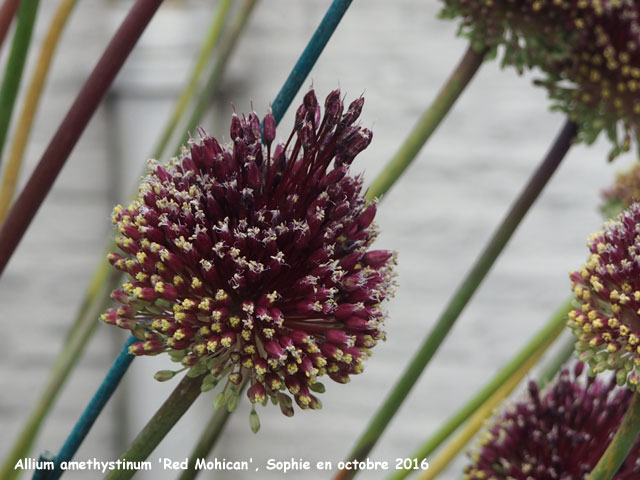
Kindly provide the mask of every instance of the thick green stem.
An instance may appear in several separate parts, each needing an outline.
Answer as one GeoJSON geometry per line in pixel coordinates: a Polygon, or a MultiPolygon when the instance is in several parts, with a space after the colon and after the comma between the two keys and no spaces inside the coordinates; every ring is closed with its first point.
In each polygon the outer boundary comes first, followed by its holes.
{"type": "Polygon", "coordinates": [[[20,458],[27,457],[44,419],[50,410],[67,379],[81,357],[85,347],[99,322],[97,320],[99,315],[107,306],[110,300],[109,296],[112,288],[120,277],[120,273],[114,270],[101,290],[96,296],[92,304],[80,314],[76,327],[68,339],[50,374],[46,387],[22,430],[18,436],[11,451],[5,460],[0,471],[0,478],[6,480],[17,478],[20,472],[12,468],[20,458]]]}
{"type": "Polygon", "coordinates": [[[176,157],[180,152],[183,144],[187,142],[190,132],[196,129],[206,110],[209,105],[209,101],[213,96],[218,86],[229,59],[234,50],[240,36],[258,0],[246,0],[237,14],[231,27],[220,46],[217,59],[209,78],[190,117],[186,126],[183,130],[185,132],[180,141],[179,146],[175,152],[176,157]]]}
{"type": "MultiPolygon", "coordinates": [[[[486,385],[466,404],[459,410],[434,434],[417,450],[409,457],[418,459],[418,462],[427,458],[432,453],[446,440],[514,375],[533,357],[541,350],[544,345],[554,339],[563,330],[568,314],[572,308],[572,302],[569,301],[559,309],[548,322],[513,358],[509,363],[502,368],[490,382],[486,385]]],[[[390,478],[394,480],[406,478],[413,470],[398,470],[390,478]]]]}
{"type": "MultiPolygon", "coordinates": [[[[129,448],[120,458],[121,462],[142,462],[147,458],[165,436],[178,421],[201,393],[201,385],[204,375],[194,378],[185,376],[172,393],[137,436],[129,448]]],[[[104,480],[123,480],[132,478],[136,472],[135,468],[128,469],[125,463],[121,469],[113,470],[106,476],[104,480]]]]}
{"type": "Polygon", "coordinates": [[[589,476],[586,480],[611,480],[618,471],[637,439],[640,432],[640,393],[636,392],[619,428],[610,444],[589,476]]]}
{"type": "Polygon", "coordinates": [[[442,88],[429,108],[424,112],[422,116],[398,151],[372,183],[367,193],[367,199],[371,200],[386,193],[408,167],[443,119],[475,74],[483,61],[485,52],[477,52],[470,45],[458,65],[442,88]]]}
{"type": "Polygon", "coordinates": [[[186,87],[178,100],[169,120],[162,133],[159,141],[153,153],[151,158],[158,159],[162,157],[167,146],[185,110],[196,90],[205,67],[214,50],[218,44],[222,31],[227,19],[232,0],[222,0],[219,4],[206,38],[203,44],[195,66],[186,87]]]}
{"type": "MultiPolygon", "coordinates": [[[[201,471],[195,469],[195,462],[199,459],[206,459],[216,446],[217,442],[221,435],[232,412],[222,406],[215,411],[211,419],[203,431],[195,447],[188,458],[188,468],[181,473],[177,480],[194,480],[201,471]]],[[[249,379],[248,373],[245,377],[245,381],[239,389],[239,395],[242,393],[249,379]]]]}
{"type": "MultiPolygon", "coordinates": [[[[395,386],[374,417],[349,456],[350,460],[362,460],[368,455],[437,350],[468,302],[482,282],[520,223],[555,171],[568,150],[577,131],[576,125],[568,119],[546,157],[529,181],[465,279],[450,301],[427,337],[395,386]]],[[[356,474],[352,471],[339,473],[337,478],[351,478],[356,474]]]]}
{"type": "Polygon", "coordinates": [[[33,29],[39,4],[39,0],[21,1],[18,11],[17,18],[17,23],[3,81],[0,90],[0,162],[2,158],[2,154],[10,125],[12,114],[20,84],[31,39],[33,29]]]}

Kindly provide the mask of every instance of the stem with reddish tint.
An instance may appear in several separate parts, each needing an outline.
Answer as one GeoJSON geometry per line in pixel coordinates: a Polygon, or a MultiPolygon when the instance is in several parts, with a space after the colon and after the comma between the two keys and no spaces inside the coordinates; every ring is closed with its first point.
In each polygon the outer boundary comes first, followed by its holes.
{"type": "Polygon", "coordinates": [[[20,0],[5,0],[0,9],[0,48],[3,43],[12,21],[19,6],[20,0]]]}
{"type": "Polygon", "coordinates": [[[0,230],[0,275],[3,272],[8,262],[84,130],[110,86],[153,16],[161,4],[163,0],[138,0],[133,6],[109,44],[62,122],[25,187],[10,210],[6,219],[0,230]]]}

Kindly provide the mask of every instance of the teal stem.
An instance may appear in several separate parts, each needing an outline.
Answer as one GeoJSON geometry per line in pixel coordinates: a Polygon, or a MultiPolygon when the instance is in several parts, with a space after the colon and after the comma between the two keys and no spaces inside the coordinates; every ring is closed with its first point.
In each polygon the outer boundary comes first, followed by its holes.
{"type": "MultiPolygon", "coordinates": [[[[363,460],[371,451],[449,332],[465,307],[486,276],[518,226],[557,168],[569,149],[577,131],[577,127],[574,122],[567,120],[552,147],[527,184],[496,231],[437,321],[435,325],[420,347],[408,366],[361,436],[349,457],[350,460],[363,460]]],[[[357,473],[344,471],[338,474],[337,478],[351,478],[357,473]]]]}
{"type": "Polygon", "coordinates": [[[99,324],[97,320],[101,312],[105,310],[110,302],[110,291],[116,287],[121,272],[113,270],[107,278],[101,290],[97,292],[93,302],[79,313],[77,323],[69,334],[64,347],[54,364],[48,376],[44,390],[36,402],[34,407],[21,431],[16,435],[13,446],[4,461],[0,470],[0,480],[15,480],[21,472],[13,468],[19,459],[27,457],[32,447],[46,417],[74,368],[82,357],[86,345],[99,324]]]}
{"type": "Polygon", "coordinates": [[[136,337],[130,336],[99,387],[64,443],[59,453],[53,458],[54,470],[36,470],[33,475],[32,480],[57,480],[64,472],[61,468],[61,464],[72,459],[106,404],[113,394],[134,358],[129,352],[129,346],[138,341],[136,337]]]}
{"type": "Polygon", "coordinates": [[[275,99],[271,107],[276,123],[279,123],[319,57],[353,0],[334,0],[296,63],[275,99]]]}

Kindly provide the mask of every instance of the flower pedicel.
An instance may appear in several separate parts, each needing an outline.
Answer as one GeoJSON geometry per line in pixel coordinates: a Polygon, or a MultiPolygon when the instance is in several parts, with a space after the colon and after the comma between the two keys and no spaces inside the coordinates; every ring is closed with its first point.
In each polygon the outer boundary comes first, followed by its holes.
{"type": "MultiPolygon", "coordinates": [[[[129,330],[141,340],[129,349],[133,355],[153,355],[166,352],[190,370],[189,375],[207,374],[202,389],[210,389],[226,376],[226,385],[213,404],[233,409],[238,401],[236,385],[248,380],[247,394],[252,403],[278,402],[284,415],[293,416],[292,396],[301,409],[319,409],[320,401],[311,393],[325,391],[316,378],[326,375],[341,384],[362,371],[364,361],[378,341],[384,339],[383,323],[386,316],[379,304],[393,292],[395,255],[391,251],[369,249],[378,232],[373,221],[377,206],[362,198],[362,177],[349,175],[349,167],[354,158],[370,144],[372,132],[356,124],[365,99],[357,98],[343,114],[343,102],[337,89],[328,95],[323,116],[313,91],[308,92],[296,113],[294,129],[287,141],[272,148],[275,137],[275,119],[270,113],[263,119],[263,146],[260,121],[255,113],[241,119],[234,113],[231,124],[231,144],[223,145],[204,134],[164,167],[152,162],[136,199],[126,208],[116,206],[112,218],[121,233],[116,242],[125,255],[110,253],[109,260],[117,268],[129,274],[130,279],[111,295],[121,305],[104,313],[103,321],[129,330]]],[[[163,371],[155,375],[160,381],[170,378],[177,372],[163,371]]]]}

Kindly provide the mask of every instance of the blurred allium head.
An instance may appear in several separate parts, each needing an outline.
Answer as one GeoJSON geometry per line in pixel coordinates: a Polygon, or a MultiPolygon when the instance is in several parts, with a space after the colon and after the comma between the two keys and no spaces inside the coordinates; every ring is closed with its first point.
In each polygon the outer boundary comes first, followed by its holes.
{"type": "Polygon", "coordinates": [[[640,164],[634,164],[628,171],[618,174],[614,183],[611,187],[603,191],[602,195],[604,202],[601,210],[609,217],[614,216],[612,213],[618,213],[623,209],[631,205],[632,203],[640,201],[640,164]]]}
{"type": "MultiPolygon", "coordinates": [[[[328,95],[323,116],[313,90],[308,93],[296,114],[294,130],[285,143],[274,147],[275,121],[270,113],[263,122],[264,146],[260,138],[261,124],[255,112],[242,119],[234,114],[231,123],[231,143],[223,145],[201,132],[201,139],[164,167],[152,163],[135,199],[127,208],[117,206],[112,217],[120,232],[117,242],[124,255],[111,253],[110,262],[131,277],[112,296],[122,306],[108,311],[102,318],[108,323],[130,330],[141,340],[129,349],[133,355],[153,355],[166,351],[197,374],[210,372],[204,383],[210,387],[226,376],[226,388],[248,380],[248,396],[253,403],[265,403],[270,397],[286,415],[293,415],[291,394],[300,408],[319,408],[320,403],[311,392],[322,392],[324,387],[316,380],[325,374],[340,384],[362,371],[364,361],[379,340],[384,339],[382,302],[393,292],[395,255],[391,251],[369,249],[378,233],[373,222],[377,207],[362,197],[362,177],[349,175],[350,162],[371,142],[372,132],[356,124],[365,99],[357,98],[344,113],[339,90],[328,95]]],[[[169,372],[159,372],[162,380],[173,375],[169,372]]]]}
{"type": "MultiPolygon", "coordinates": [[[[472,464],[465,468],[465,480],[505,480],[510,479],[585,480],[613,438],[631,401],[632,393],[626,389],[617,388],[614,381],[606,383],[590,378],[586,380],[581,378],[582,364],[578,364],[572,375],[566,368],[546,391],[540,392],[535,382],[530,383],[527,398],[510,407],[496,418],[481,438],[478,448],[472,455],[472,464]]],[[[640,477],[640,442],[636,441],[630,453],[612,480],[631,480],[640,477]]]]}
{"type": "Polygon", "coordinates": [[[631,390],[639,389],[640,383],[640,204],[635,203],[613,220],[605,223],[603,231],[593,234],[588,241],[590,255],[585,265],[577,271],[570,272],[573,292],[580,306],[570,312],[568,325],[577,337],[576,348],[581,360],[587,362],[594,372],[598,373],[607,370],[615,370],[619,385],[627,384],[631,390]]]}
{"type": "Polygon", "coordinates": [[[580,127],[580,138],[590,144],[603,130],[614,144],[610,158],[629,148],[632,136],[640,137],[640,3],[634,0],[607,2],[592,0],[573,2],[565,0],[498,0],[490,2],[478,2],[467,0],[445,0],[444,16],[463,18],[461,30],[467,34],[478,49],[503,46],[505,50],[504,63],[517,65],[518,69],[538,67],[545,73],[545,78],[539,82],[547,88],[556,108],[565,111],[580,127]]]}

